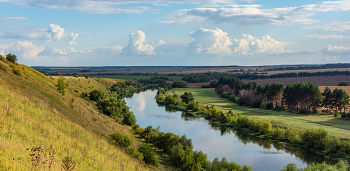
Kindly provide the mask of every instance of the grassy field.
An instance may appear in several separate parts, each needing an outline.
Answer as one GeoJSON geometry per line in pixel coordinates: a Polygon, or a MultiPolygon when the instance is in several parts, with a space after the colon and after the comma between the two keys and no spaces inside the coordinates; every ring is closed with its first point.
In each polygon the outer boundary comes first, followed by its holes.
{"type": "MultiPolygon", "coordinates": [[[[92,77],[101,78],[109,78],[116,79],[129,80],[146,79],[151,79],[151,77],[154,77],[158,75],[92,75],[92,77]]],[[[170,81],[171,79],[175,81],[181,80],[182,77],[180,76],[167,76],[169,79],[170,81]]]]}
{"type": "MultiPolygon", "coordinates": [[[[12,69],[8,64],[0,61],[0,65],[5,66],[7,72],[0,70],[0,170],[62,170],[62,159],[69,155],[76,165],[74,170],[149,170],[142,163],[131,157],[122,150],[111,143],[106,137],[111,133],[118,132],[128,135],[135,139],[129,128],[122,125],[107,116],[99,114],[92,103],[86,101],[79,97],[75,91],[81,92],[95,88],[106,89],[113,83],[113,80],[106,79],[65,78],[69,85],[65,97],[57,92],[55,85],[57,81],[54,77],[50,78],[24,65],[12,65],[21,72],[20,76],[13,74],[12,69]],[[44,150],[35,151],[30,149],[33,147],[39,147],[44,150]],[[29,154],[42,157],[34,160],[29,154]],[[47,166],[52,162],[50,169],[47,166]],[[46,165],[42,163],[46,161],[46,165]]],[[[132,146],[137,147],[138,143],[136,140],[132,146]]]]}
{"type": "Polygon", "coordinates": [[[345,139],[350,139],[350,121],[340,119],[336,119],[332,116],[328,115],[307,115],[276,111],[270,110],[266,110],[254,108],[243,107],[229,101],[221,98],[215,93],[214,89],[188,88],[178,88],[170,90],[166,94],[176,94],[180,95],[186,92],[193,92],[195,100],[202,104],[203,106],[208,105],[214,105],[226,111],[232,110],[235,113],[239,113],[244,115],[248,115],[259,120],[264,120],[269,121],[275,126],[299,129],[302,128],[324,128],[329,132],[331,136],[334,136],[345,139]]]}

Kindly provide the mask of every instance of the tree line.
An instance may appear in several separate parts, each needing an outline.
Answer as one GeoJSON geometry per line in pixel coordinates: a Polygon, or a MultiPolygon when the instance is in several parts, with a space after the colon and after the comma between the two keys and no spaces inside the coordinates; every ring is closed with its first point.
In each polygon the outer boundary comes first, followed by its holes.
{"type": "Polygon", "coordinates": [[[214,87],[221,96],[239,104],[253,107],[270,109],[283,110],[287,107],[291,111],[296,111],[303,113],[317,112],[322,106],[329,111],[340,112],[345,112],[349,104],[349,96],[343,89],[336,89],[331,91],[327,86],[322,94],[316,83],[306,82],[297,82],[292,84],[288,84],[286,87],[281,83],[276,82],[271,84],[267,84],[264,86],[254,82],[245,83],[236,77],[222,77],[216,82],[212,82],[208,87],[214,87]]]}
{"type": "Polygon", "coordinates": [[[234,76],[242,80],[251,80],[264,79],[285,78],[305,77],[324,76],[350,76],[350,71],[327,71],[323,72],[300,72],[280,73],[268,75],[260,73],[253,72],[239,73],[234,74],[215,72],[200,73],[185,75],[182,78],[182,80],[188,82],[188,83],[192,83],[209,82],[213,80],[217,80],[224,76],[234,76]]]}

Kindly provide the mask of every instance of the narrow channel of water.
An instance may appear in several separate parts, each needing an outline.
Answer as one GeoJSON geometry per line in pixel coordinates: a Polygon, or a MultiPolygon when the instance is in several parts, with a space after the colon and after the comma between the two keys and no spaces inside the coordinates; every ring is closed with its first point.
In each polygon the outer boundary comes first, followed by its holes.
{"type": "Polygon", "coordinates": [[[187,137],[192,139],[194,150],[200,150],[207,154],[210,161],[217,157],[221,160],[222,157],[226,157],[228,161],[233,161],[243,166],[244,164],[252,166],[254,171],[276,171],[280,170],[289,163],[296,163],[298,168],[305,167],[313,162],[321,162],[325,160],[329,163],[333,163],[331,160],[303,150],[295,148],[280,142],[248,135],[242,134],[233,130],[228,130],[211,124],[206,120],[202,118],[195,118],[188,116],[183,116],[181,112],[170,112],[164,107],[159,107],[155,100],[156,90],[147,90],[147,91],[136,93],[131,97],[125,98],[127,104],[134,113],[137,119],[137,124],[144,128],[150,125],[154,127],[160,126],[161,131],[166,132],[171,132],[180,135],[180,136],[185,134],[187,137]]]}

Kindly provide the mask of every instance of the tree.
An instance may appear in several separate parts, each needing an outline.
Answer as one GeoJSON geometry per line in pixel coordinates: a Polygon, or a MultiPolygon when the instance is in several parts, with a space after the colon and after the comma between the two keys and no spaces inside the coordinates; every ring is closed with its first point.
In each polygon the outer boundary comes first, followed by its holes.
{"type": "Polygon", "coordinates": [[[186,92],[182,95],[181,96],[182,101],[186,103],[187,105],[189,102],[194,100],[194,97],[192,93],[190,92],[186,92]]]}
{"type": "Polygon", "coordinates": [[[87,75],[84,76],[86,77],[84,78],[89,79],[89,76],[87,75]]]}
{"type": "Polygon", "coordinates": [[[324,93],[322,93],[323,98],[323,102],[322,106],[328,109],[328,111],[331,111],[333,107],[333,99],[334,101],[333,97],[334,99],[333,93],[329,87],[326,87],[324,91],[324,93]]]}
{"type": "Polygon", "coordinates": [[[58,72],[59,78],[57,82],[57,85],[55,85],[57,88],[58,92],[62,94],[63,95],[65,95],[65,90],[68,86],[68,84],[66,83],[64,78],[60,72],[60,71],[58,72]]]}
{"type": "Polygon", "coordinates": [[[334,106],[338,112],[338,108],[340,112],[343,108],[344,110],[345,113],[346,108],[349,104],[349,95],[347,95],[347,94],[344,90],[340,89],[337,89],[337,88],[333,91],[334,99],[334,106]]]}
{"type": "Polygon", "coordinates": [[[17,60],[18,60],[16,55],[15,55],[11,53],[10,53],[6,55],[6,59],[11,62],[15,64],[17,64],[17,60]]]}
{"type": "Polygon", "coordinates": [[[136,124],[137,120],[134,114],[132,113],[134,112],[127,112],[123,118],[123,123],[127,125],[132,126],[136,124]]]}

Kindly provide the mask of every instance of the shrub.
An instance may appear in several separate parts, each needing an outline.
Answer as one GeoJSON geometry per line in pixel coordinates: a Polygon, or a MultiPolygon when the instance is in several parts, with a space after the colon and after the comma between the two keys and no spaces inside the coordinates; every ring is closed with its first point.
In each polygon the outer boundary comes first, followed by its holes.
{"type": "Polygon", "coordinates": [[[94,89],[96,90],[94,90],[89,93],[90,97],[90,100],[95,101],[97,101],[107,98],[107,94],[100,90],[94,89]]]}
{"type": "Polygon", "coordinates": [[[1,64],[0,65],[0,69],[6,72],[7,72],[7,71],[6,67],[1,64]]]}
{"type": "Polygon", "coordinates": [[[18,76],[22,75],[21,74],[21,72],[15,68],[12,68],[13,73],[18,76]]]}
{"type": "Polygon", "coordinates": [[[134,112],[129,112],[125,114],[123,118],[123,122],[122,120],[123,124],[125,124],[131,126],[136,124],[137,120],[134,114],[132,113],[134,112]]]}
{"type": "Polygon", "coordinates": [[[321,129],[306,129],[306,130],[301,136],[301,141],[305,143],[307,147],[315,148],[320,150],[324,150],[326,146],[327,141],[329,138],[328,132],[326,130],[319,128],[321,129]]]}
{"type": "Polygon", "coordinates": [[[154,165],[158,167],[159,165],[159,163],[155,152],[152,147],[147,144],[142,144],[138,149],[139,152],[143,154],[143,160],[146,164],[150,164],[154,165]]]}
{"type": "Polygon", "coordinates": [[[239,98],[235,96],[231,95],[230,95],[228,99],[234,103],[237,103],[239,100],[239,98]]]}
{"type": "Polygon", "coordinates": [[[274,137],[281,139],[284,139],[285,137],[285,130],[281,128],[278,128],[278,127],[274,129],[273,133],[274,137]]]}
{"type": "Polygon", "coordinates": [[[0,56],[0,60],[4,62],[6,62],[6,60],[1,54],[0,56]]]}
{"type": "Polygon", "coordinates": [[[122,133],[114,133],[110,135],[111,139],[115,142],[114,143],[118,145],[118,147],[125,148],[131,145],[133,141],[134,140],[127,135],[123,135],[122,133]]]}
{"type": "Polygon", "coordinates": [[[272,131],[272,127],[271,123],[267,121],[263,121],[260,127],[260,132],[265,133],[266,134],[271,132],[272,131]]]}
{"type": "Polygon", "coordinates": [[[136,158],[141,161],[142,161],[144,157],[143,158],[143,154],[137,151],[136,148],[130,147],[127,149],[127,153],[132,156],[136,158]]]}
{"type": "Polygon", "coordinates": [[[266,103],[266,109],[273,109],[274,107],[272,102],[268,103],[266,103]]]}
{"type": "Polygon", "coordinates": [[[349,83],[347,82],[341,82],[337,85],[340,86],[348,86],[349,83]]]}

